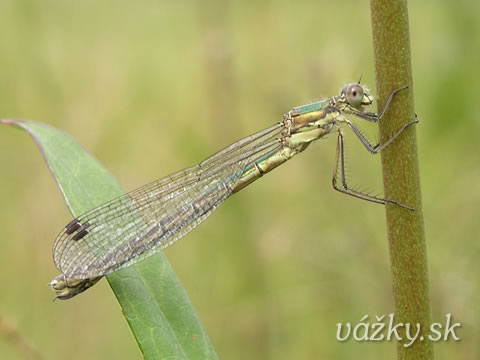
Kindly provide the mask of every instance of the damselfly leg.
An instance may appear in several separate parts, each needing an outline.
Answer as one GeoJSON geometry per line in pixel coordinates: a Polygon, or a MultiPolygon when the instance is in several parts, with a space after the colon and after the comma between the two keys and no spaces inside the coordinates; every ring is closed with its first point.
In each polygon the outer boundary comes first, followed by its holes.
{"type": "MultiPolygon", "coordinates": [[[[339,128],[338,133],[337,142],[336,161],[332,181],[333,189],[354,197],[373,202],[382,204],[389,203],[395,204],[399,206],[413,211],[414,209],[395,200],[378,197],[362,191],[357,190],[348,186],[345,173],[345,161],[344,138],[343,131],[339,128]],[[340,173],[341,185],[338,184],[338,177],[340,173]]],[[[371,154],[375,154],[383,150],[404,132],[411,125],[418,123],[418,119],[416,117],[415,120],[409,122],[402,126],[402,128],[384,143],[380,145],[379,143],[375,145],[371,144],[356,126],[352,122],[347,119],[343,120],[354,133],[365,147],[371,154]]],[[[392,92],[389,97],[382,111],[378,114],[371,112],[355,112],[351,114],[360,118],[377,123],[383,117],[395,94],[409,87],[407,85],[392,92]]]]}

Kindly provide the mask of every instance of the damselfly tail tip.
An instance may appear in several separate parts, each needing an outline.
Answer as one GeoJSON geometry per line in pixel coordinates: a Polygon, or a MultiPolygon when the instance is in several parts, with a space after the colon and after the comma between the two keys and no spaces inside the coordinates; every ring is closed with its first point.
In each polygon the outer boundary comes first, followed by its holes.
{"type": "Polygon", "coordinates": [[[65,274],[60,274],[51,281],[49,285],[56,294],[56,299],[65,300],[69,299],[88,289],[99,281],[101,277],[82,279],[69,279],[65,274]]]}

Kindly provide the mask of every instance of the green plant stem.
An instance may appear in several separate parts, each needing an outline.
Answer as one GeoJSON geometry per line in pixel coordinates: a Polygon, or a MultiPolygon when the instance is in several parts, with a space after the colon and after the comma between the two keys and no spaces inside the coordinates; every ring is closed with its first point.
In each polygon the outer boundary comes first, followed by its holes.
{"type": "MultiPolygon", "coordinates": [[[[395,318],[397,323],[410,324],[411,328],[410,333],[415,334],[417,322],[421,327],[419,337],[413,345],[404,347],[409,341],[405,337],[405,327],[400,331],[403,341],[399,341],[397,348],[398,359],[433,359],[433,344],[427,339],[431,318],[428,272],[421,197],[416,137],[416,125],[410,127],[396,140],[381,153],[385,196],[415,208],[415,212],[390,204],[386,204],[386,215],[395,307],[395,318]],[[423,341],[419,341],[421,336],[425,337],[423,341]]],[[[413,84],[411,70],[407,2],[403,0],[371,0],[372,30],[376,72],[376,80],[379,109],[381,108],[392,91],[406,85],[410,86],[408,90],[399,93],[380,122],[380,137],[382,144],[401,128],[403,124],[413,120],[415,116],[413,94],[413,84]]]]}

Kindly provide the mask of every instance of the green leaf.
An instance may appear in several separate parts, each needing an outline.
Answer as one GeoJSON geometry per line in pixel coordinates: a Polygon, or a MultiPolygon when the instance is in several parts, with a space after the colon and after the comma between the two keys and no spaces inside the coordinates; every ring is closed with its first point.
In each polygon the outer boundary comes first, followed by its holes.
{"type": "MultiPolygon", "coordinates": [[[[173,358],[178,359],[217,359],[214,349],[192,306],[188,297],[163,253],[160,253],[132,266],[107,276],[108,281],[120,305],[145,359],[173,358]]],[[[73,216],[75,217],[92,208],[123,194],[123,190],[112,176],[97,160],[68,135],[48,125],[30,121],[1,120],[0,124],[14,125],[26,131],[35,141],[58,185],[73,216]]]]}

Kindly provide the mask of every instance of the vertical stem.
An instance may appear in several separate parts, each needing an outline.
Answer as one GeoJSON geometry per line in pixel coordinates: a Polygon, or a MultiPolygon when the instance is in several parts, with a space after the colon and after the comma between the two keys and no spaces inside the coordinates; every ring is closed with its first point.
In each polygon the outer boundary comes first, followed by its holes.
{"type": "MultiPolygon", "coordinates": [[[[414,344],[408,347],[403,345],[410,343],[405,334],[405,327],[399,332],[404,340],[399,342],[397,347],[398,359],[433,359],[433,344],[427,339],[431,318],[431,314],[426,249],[425,241],[416,140],[416,125],[410,127],[396,140],[382,152],[382,164],[385,196],[415,208],[415,212],[390,204],[386,204],[386,215],[395,307],[395,318],[398,323],[410,324],[410,335],[415,336],[417,323],[421,326],[420,334],[414,344]],[[420,336],[424,337],[422,342],[420,336]]],[[[411,71],[407,0],[371,0],[372,29],[376,72],[376,80],[379,109],[381,109],[391,91],[409,84],[409,89],[401,92],[395,97],[387,112],[380,122],[380,136],[382,144],[387,140],[406,123],[414,119],[413,83],[411,71]]]]}

